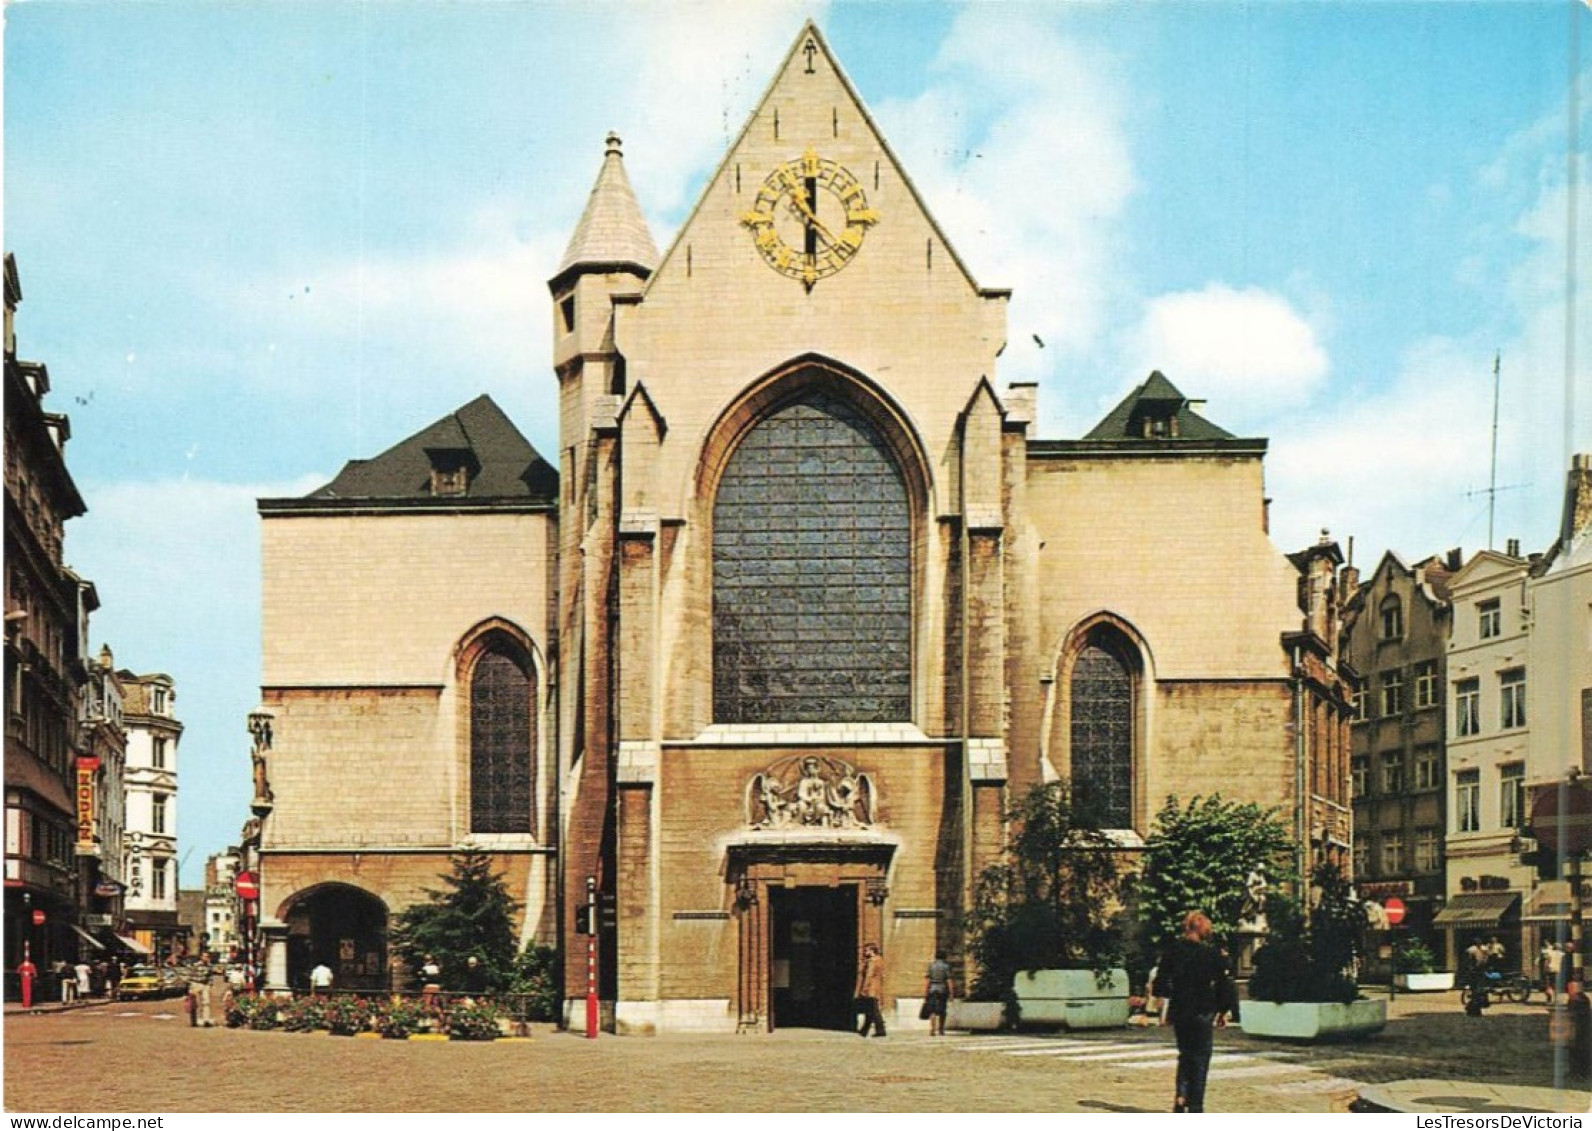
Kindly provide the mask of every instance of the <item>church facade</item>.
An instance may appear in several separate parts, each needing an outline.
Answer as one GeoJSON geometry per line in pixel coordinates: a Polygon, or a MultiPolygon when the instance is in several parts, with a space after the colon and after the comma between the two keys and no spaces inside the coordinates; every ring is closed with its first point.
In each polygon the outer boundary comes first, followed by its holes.
{"type": "Polygon", "coordinates": [[[975,877],[1002,849],[1007,803],[1035,784],[1064,777],[1102,813],[1126,852],[1141,844],[1165,798],[1214,794],[1279,806],[1295,825],[1302,867],[1349,852],[1349,678],[1336,662],[1338,552],[1328,541],[1285,556],[1267,538],[1262,440],[1235,437],[1203,418],[1169,378],[1154,372],[1082,439],[1036,437],[1037,386],[998,384],[1009,292],[978,285],[945,238],[814,25],[806,26],[672,244],[657,251],[611,136],[590,200],[550,286],[560,450],[545,462],[485,397],[301,499],[264,500],[264,707],[274,718],[262,852],[269,980],[288,985],[311,958],[333,955],[373,985],[390,974],[385,925],[444,870],[448,849],[467,839],[489,850],[526,908],[523,935],[563,946],[567,996],[585,996],[591,942],[599,994],[620,1031],[847,1026],[860,948],[880,944],[902,1018],[914,1017],[923,968],[937,950],[958,956],[975,877]]]}

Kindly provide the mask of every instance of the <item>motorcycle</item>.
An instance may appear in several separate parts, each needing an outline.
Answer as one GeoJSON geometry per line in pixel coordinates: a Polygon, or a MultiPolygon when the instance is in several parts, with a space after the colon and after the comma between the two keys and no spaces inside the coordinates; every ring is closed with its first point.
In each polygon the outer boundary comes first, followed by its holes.
{"type": "Polygon", "coordinates": [[[1505,1002],[1527,1003],[1533,994],[1542,988],[1524,973],[1505,974],[1488,968],[1478,979],[1474,977],[1461,988],[1461,1001],[1468,1015],[1477,1016],[1490,1004],[1490,998],[1494,996],[1505,1002]]]}

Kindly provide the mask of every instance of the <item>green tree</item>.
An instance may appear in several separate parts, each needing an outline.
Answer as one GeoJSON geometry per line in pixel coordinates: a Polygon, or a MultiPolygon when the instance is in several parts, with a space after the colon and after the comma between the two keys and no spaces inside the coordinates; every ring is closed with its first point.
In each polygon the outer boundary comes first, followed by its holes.
{"type": "Polygon", "coordinates": [[[1255,954],[1255,970],[1250,985],[1250,998],[1278,1002],[1351,1002],[1359,995],[1355,972],[1356,959],[1363,951],[1367,920],[1366,906],[1355,898],[1351,887],[1336,864],[1323,861],[1313,874],[1313,902],[1307,915],[1294,899],[1284,896],[1268,902],[1269,936],[1255,954]]]}
{"type": "Polygon", "coordinates": [[[561,965],[557,953],[552,947],[532,942],[523,949],[516,960],[512,976],[507,987],[509,992],[523,996],[528,1020],[552,1021],[558,1018],[558,1006],[561,996],[561,965]]]}
{"type": "Polygon", "coordinates": [[[984,870],[978,883],[968,936],[976,966],[972,996],[984,1000],[1005,1000],[1017,972],[1032,969],[1088,967],[1101,973],[1120,962],[1122,937],[1115,920],[1120,896],[1119,849],[1085,807],[1077,802],[1066,781],[1037,785],[1007,812],[1014,832],[1003,861],[984,870]]]}
{"type": "MultiPolygon", "coordinates": [[[[1216,937],[1225,939],[1235,930],[1249,897],[1247,881],[1258,868],[1273,883],[1286,872],[1292,849],[1291,837],[1275,811],[1255,804],[1224,801],[1219,795],[1196,797],[1183,806],[1170,796],[1157,816],[1147,844],[1136,892],[1143,944],[1153,956],[1181,933],[1181,920],[1189,910],[1201,910],[1211,919],[1216,937]]],[[[1274,890],[1267,894],[1268,915],[1274,890]]]]}
{"type": "Polygon", "coordinates": [[[410,971],[418,968],[428,954],[433,956],[441,968],[444,989],[462,986],[467,958],[474,954],[486,969],[489,987],[506,986],[513,971],[517,951],[514,924],[520,905],[511,897],[501,875],[492,871],[491,856],[474,845],[466,845],[449,855],[450,873],[440,876],[444,889],[427,889],[427,901],[411,905],[398,916],[394,940],[410,971]]]}

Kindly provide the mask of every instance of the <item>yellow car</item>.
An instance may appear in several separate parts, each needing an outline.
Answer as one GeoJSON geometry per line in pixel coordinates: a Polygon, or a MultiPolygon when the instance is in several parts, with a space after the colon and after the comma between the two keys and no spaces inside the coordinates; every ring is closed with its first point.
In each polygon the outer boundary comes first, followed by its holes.
{"type": "Polygon", "coordinates": [[[159,970],[151,966],[140,965],[130,968],[117,987],[117,998],[153,998],[163,996],[167,991],[166,983],[159,970]]]}

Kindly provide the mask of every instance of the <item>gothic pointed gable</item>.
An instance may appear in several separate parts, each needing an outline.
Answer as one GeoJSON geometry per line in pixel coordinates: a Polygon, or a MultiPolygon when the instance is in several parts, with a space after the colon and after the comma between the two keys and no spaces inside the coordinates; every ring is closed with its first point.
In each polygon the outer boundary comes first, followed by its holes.
{"type": "Polygon", "coordinates": [[[553,280],[555,289],[573,273],[595,270],[629,270],[646,278],[658,264],[658,253],[649,228],[625,171],[620,138],[611,132],[607,137],[603,164],[553,280]]]}
{"type": "Polygon", "coordinates": [[[870,244],[909,241],[923,272],[953,272],[968,290],[986,297],[1005,297],[1010,292],[980,288],[926,206],[814,21],[803,25],[770,84],[665,255],[653,282],[668,271],[691,274],[717,267],[715,242],[703,230],[722,232],[727,217],[737,260],[761,263],[812,291],[853,263],[881,259],[870,244]],[[800,188],[789,180],[816,180],[813,207],[803,209],[800,188]],[[816,259],[816,278],[803,278],[804,258],[816,259]]]}

